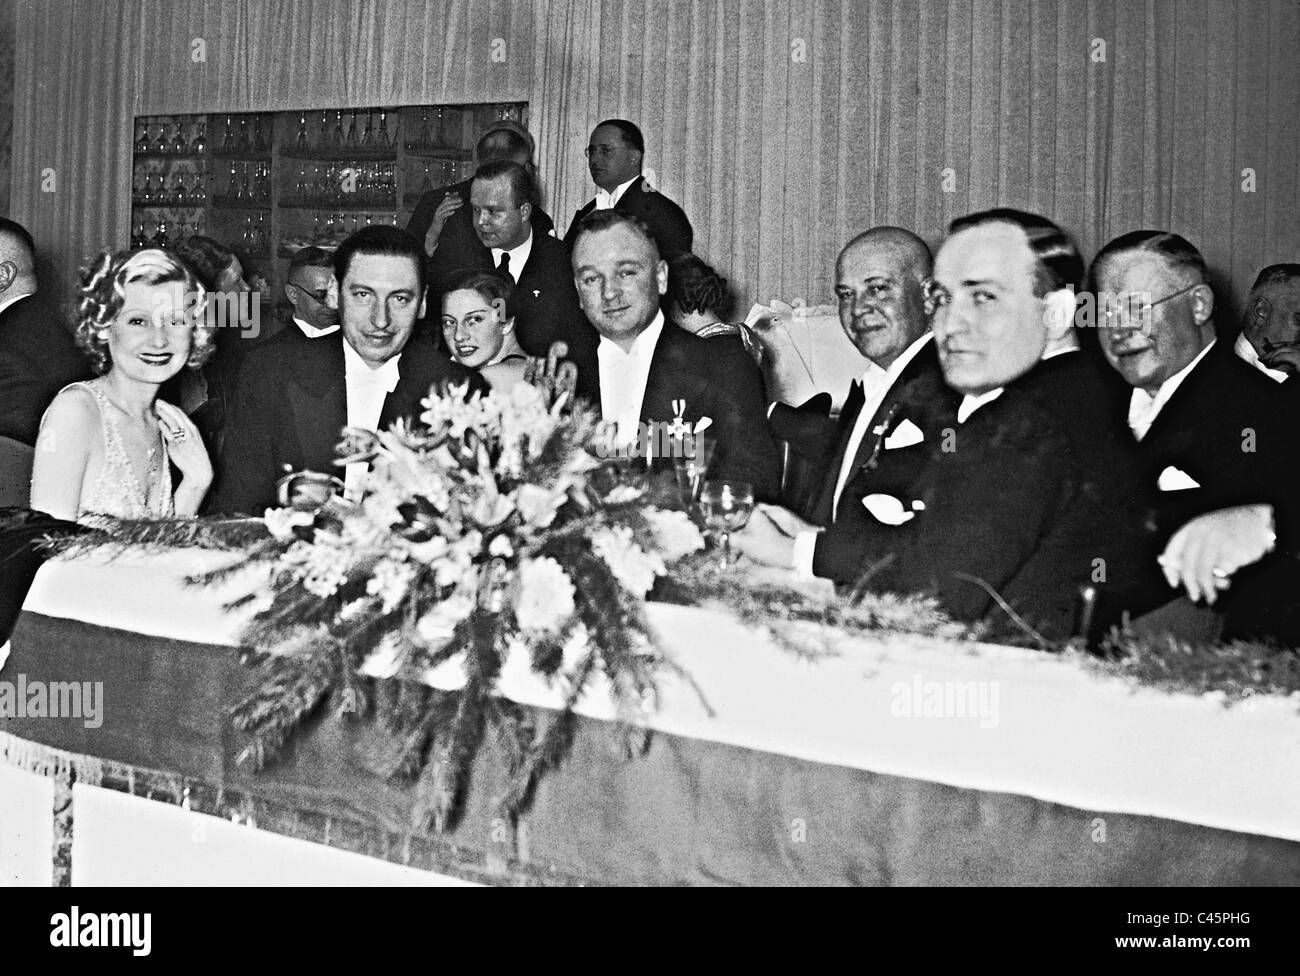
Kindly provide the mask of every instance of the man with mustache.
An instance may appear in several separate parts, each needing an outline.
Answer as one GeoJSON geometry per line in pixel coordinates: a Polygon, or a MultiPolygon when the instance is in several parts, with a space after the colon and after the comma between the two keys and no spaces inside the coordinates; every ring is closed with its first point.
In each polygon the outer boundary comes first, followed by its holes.
{"type": "MultiPolygon", "coordinates": [[[[257,514],[276,503],[275,485],[285,473],[308,470],[336,474],[335,449],[344,425],[384,430],[399,418],[415,415],[434,384],[461,383],[486,392],[486,384],[479,375],[451,361],[427,336],[414,336],[415,324],[425,313],[425,256],[420,240],[400,229],[381,225],[359,230],[342,243],[335,254],[334,276],[328,282],[327,304],[339,311],[341,332],[295,345],[291,357],[279,343],[250,353],[242,369],[220,459],[217,496],[212,508],[219,512],[257,514]]],[[[344,490],[355,497],[367,467],[362,463],[347,466],[344,490]]]]}
{"type": "MultiPolygon", "coordinates": [[[[931,293],[934,339],[946,384],[961,397],[916,479],[894,502],[892,516],[881,503],[857,539],[856,575],[874,589],[934,593],[949,612],[963,621],[988,618],[1000,632],[1027,627],[1044,639],[1062,638],[1073,631],[1080,587],[1090,583],[1133,584],[1155,560],[1142,539],[1141,525],[1145,499],[1132,449],[1109,408],[1102,371],[1080,350],[1074,331],[1075,291],[1084,267],[1076,246],[1061,229],[1043,217],[1000,208],[956,220],[937,256],[931,293]]],[[[791,530],[791,525],[774,526],[765,507],[751,521],[756,533],[791,530]]]]}
{"type": "Polygon", "coordinates": [[[655,189],[641,174],[645,148],[641,130],[629,120],[611,119],[600,123],[592,132],[586,152],[590,174],[598,189],[597,196],[576,213],[565,238],[565,243],[572,252],[581,219],[595,210],[614,209],[638,218],[649,228],[662,258],[669,261],[678,255],[692,251],[693,232],[690,222],[680,207],[655,189]]]}

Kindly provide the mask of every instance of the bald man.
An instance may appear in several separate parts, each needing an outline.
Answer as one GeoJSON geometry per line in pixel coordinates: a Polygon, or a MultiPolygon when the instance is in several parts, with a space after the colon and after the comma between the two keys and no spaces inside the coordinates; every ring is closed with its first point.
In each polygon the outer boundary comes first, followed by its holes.
{"type": "MultiPolygon", "coordinates": [[[[846,336],[869,362],[861,378],[853,384],[838,422],[797,415],[783,403],[774,407],[769,421],[776,436],[791,443],[791,449],[820,467],[822,485],[806,515],[813,524],[852,534],[854,525],[861,517],[861,499],[870,491],[878,491],[883,477],[895,488],[915,475],[937,433],[936,420],[954,408],[956,395],[945,385],[925,312],[924,284],[932,271],[930,248],[916,235],[902,228],[884,226],[865,231],[846,244],[836,263],[838,314],[846,336]]],[[[798,544],[797,561],[805,568],[811,566],[813,538],[811,534],[798,544]]]]}
{"type": "Polygon", "coordinates": [[[90,376],[89,360],[76,349],[71,330],[63,321],[54,302],[39,294],[32,236],[22,225],[0,217],[0,435],[34,446],[41,415],[62,386],[90,376]]]}

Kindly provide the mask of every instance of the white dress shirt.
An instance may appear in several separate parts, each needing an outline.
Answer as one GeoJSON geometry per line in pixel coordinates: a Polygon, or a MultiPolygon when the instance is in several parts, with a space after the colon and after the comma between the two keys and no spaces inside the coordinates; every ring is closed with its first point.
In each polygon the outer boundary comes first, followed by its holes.
{"type": "Polygon", "coordinates": [[[594,209],[598,210],[613,209],[617,202],[631,185],[643,177],[638,173],[635,177],[619,185],[611,192],[599,187],[596,195],[594,209]]]}
{"type": "Polygon", "coordinates": [[[932,333],[927,332],[912,343],[898,356],[887,370],[870,361],[860,380],[865,400],[850,436],[838,476],[833,499],[832,522],[836,516],[841,495],[853,470],[855,457],[873,418],[889,391],[907,366],[932,338],[932,333]]]}
{"type": "MultiPolygon", "coordinates": [[[[853,471],[856,454],[877,411],[891,388],[906,367],[933,337],[928,331],[904,350],[887,370],[870,361],[860,380],[863,389],[864,401],[850,436],[837,478],[832,509],[832,522],[837,515],[840,497],[853,471]]],[[[822,529],[800,531],[795,537],[792,563],[800,578],[811,578],[816,538],[822,529]]]]}
{"type": "Polygon", "coordinates": [[[641,410],[653,354],[666,323],[662,311],[658,311],[650,325],[634,339],[629,350],[625,351],[616,343],[602,336],[598,346],[598,361],[602,419],[617,424],[617,442],[620,447],[626,447],[637,442],[640,422],[641,410]]]}
{"type": "Polygon", "coordinates": [[[509,254],[508,272],[517,285],[521,273],[530,255],[533,244],[533,235],[531,229],[526,240],[515,248],[510,250],[495,248],[490,249],[494,268],[499,267],[502,254],[509,254]]]}
{"type": "Polygon", "coordinates": [[[314,326],[302,319],[295,316],[291,320],[308,339],[315,339],[337,332],[341,327],[338,323],[328,327],[322,328],[314,326]]]}
{"type": "Polygon", "coordinates": [[[33,293],[26,293],[23,294],[8,296],[0,300],[0,314],[11,305],[23,298],[28,297],[33,293]]]}
{"type": "Polygon", "coordinates": [[[976,410],[1000,397],[1006,388],[1000,387],[979,395],[969,394],[965,395],[957,410],[957,420],[958,424],[964,424],[976,410]]]}
{"type": "Polygon", "coordinates": [[[1144,390],[1136,387],[1132,391],[1128,416],[1128,423],[1136,439],[1140,441],[1144,438],[1162,409],[1190,373],[1214,346],[1217,340],[1211,340],[1192,361],[1181,370],[1163,382],[1153,397],[1144,390]]]}
{"type": "MultiPolygon", "coordinates": [[[[806,579],[811,578],[817,536],[823,529],[800,531],[795,537],[792,556],[792,567],[799,578],[806,579]]],[[[976,410],[1000,397],[1006,388],[1000,387],[982,394],[965,396],[958,408],[957,419],[959,424],[965,423],[976,410]]],[[[930,334],[927,334],[906,350],[900,360],[913,357],[930,334]]],[[[1077,351],[1076,347],[1068,347],[1045,354],[1040,361],[1045,361],[1065,353],[1077,351]]],[[[854,453],[862,438],[858,435],[851,445],[854,453]]],[[[844,484],[843,475],[837,488],[836,503],[844,484]]],[[[865,388],[870,369],[863,379],[865,388]]],[[[852,455],[846,454],[850,464],[852,455]]],[[[869,400],[863,411],[871,404],[869,400]]],[[[879,399],[884,400],[882,392],[879,399]]],[[[870,412],[874,414],[876,407],[870,412]]]]}
{"type": "Polygon", "coordinates": [[[1287,381],[1290,374],[1284,371],[1265,366],[1261,361],[1258,352],[1243,333],[1238,335],[1234,348],[1234,353],[1244,361],[1274,381],[1280,383],[1287,381]]]}
{"type": "MultiPolygon", "coordinates": [[[[378,368],[371,368],[345,339],[344,347],[347,425],[377,431],[386,398],[395,388],[400,377],[399,368],[400,354],[391,358],[378,368]]],[[[361,486],[369,466],[364,462],[354,462],[345,467],[345,496],[354,500],[360,497],[361,486]]]]}

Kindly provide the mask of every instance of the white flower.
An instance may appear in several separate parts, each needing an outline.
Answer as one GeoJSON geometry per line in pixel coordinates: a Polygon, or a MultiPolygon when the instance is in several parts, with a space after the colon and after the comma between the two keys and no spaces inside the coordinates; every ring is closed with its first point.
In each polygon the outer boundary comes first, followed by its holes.
{"type": "Polygon", "coordinates": [[[382,600],[382,613],[389,613],[404,599],[415,574],[415,570],[410,564],[383,558],[375,567],[372,577],[367,583],[366,592],[371,595],[379,595],[382,600]]]}
{"type": "Polygon", "coordinates": [[[509,538],[505,535],[497,535],[489,545],[488,553],[493,556],[507,559],[513,556],[514,550],[509,538]]]}
{"type": "Polygon", "coordinates": [[[514,602],[516,619],[522,630],[537,633],[558,633],[575,611],[575,592],[573,584],[558,562],[550,557],[524,561],[519,568],[514,602]]]}
{"type": "Polygon", "coordinates": [[[618,485],[605,496],[604,501],[610,505],[626,504],[637,501],[644,493],[644,489],[628,485],[618,485]]]}
{"type": "Polygon", "coordinates": [[[396,639],[396,635],[390,633],[383,638],[362,664],[359,672],[363,675],[382,679],[391,677],[396,674],[404,662],[405,658],[400,642],[396,639]]]}
{"type": "Polygon", "coordinates": [[[472,613],[475,603],[472,593],[459,588],[452,596],[436,604],[416,622],[416,632],[420,639],[430,651],[437,651],[447,644],[453,636],[456,626],[472,613]]]}
{"type": "Polygon", "coordinates": [[[559,509],[567,499],[566,492],[558,492],[532,484],[524,484],[515,492],[515,503],[526,525],[531,527],[544,528],[549,527],[554,520],[559,509]]]}
{"type": "Polygon", "coordinates": [[[409,550],[411,557],[417,561],[426,565],[432,565],[445,556],[449,547],[446,539],[441,536],[436,536],[426,541],[419,543],[410,543],[409,550]]]}
{"type": "Polygon", "coordinates": [[[305,589],[314,595],[323,598],[331,597],[346,579],[348,562],[347,554],[339,545],[340,539],[331,533],[317,531],[314,543],[300,541],[291,546],[281,559],[280,564],[289,570],[295,578],[301,580],[305,589]]]}
{"type": "Polygon", "coordinates": [[[648,554],[632,541],[632,530],[624,525],[598,531],[592,538],[592,550],[604,560],[619,583],[630,592],[643,598],[653,585],[655,577],[667,573],[662,558],[655,554],[648,554]]]}
{"type": "Polygon", "coordinates": [[[644,515],[650,525],[657,547],[666,562],[673,562],[692,552],[698,551],[704,547],[704,539],[697,527],[684,512],[650,508],[645,510],[644,515]]]}
{"type": "Polygon", "coordinates": [[[267,508],[264,514],[263,520],[273,537],[281,541],[287,541],[294,537],[294,528],[309,526],[313,523],[315,517],[313,512],[300,511],[290,508],[267,508]]]}

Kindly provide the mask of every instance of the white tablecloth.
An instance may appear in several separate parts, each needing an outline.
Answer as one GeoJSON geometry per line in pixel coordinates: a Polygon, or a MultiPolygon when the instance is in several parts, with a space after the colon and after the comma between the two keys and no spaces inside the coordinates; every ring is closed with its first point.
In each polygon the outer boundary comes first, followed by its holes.
{"type": "MultiPolygon", "coordinates": [[[[1300,841],[1300,701],[1260,697],[1227,708],[1220,698],[1166,694],[1088,672],[1080,662],[1022,649],[945,642],[911,636],[838,640],[835,655],[812,663],[792,657],[761,634],[715,611],[652,604],[648,614],[666,644],[699,684],[717,715],[709,717],[691,690],[665,679],[660,708],[649,724],[659,730],[822,762],[979,790],[1015,793],[1091,811],[1147,815],[1300,841]],[[954,698],[934,715],[929,709],[945,691],[985,710],[960,708],[954,698]]],[[[50,562],[40,570],[24,607],[27,611],[180,640],[221,645],[234,645],[242,620],[219,610],[223,593],[182,586],[182,576],[230,557],[194,550],[144,557],[50,562]]],[[[517,661],[503,675],[503,692],[525,704],[555,706],[559,697],[517,661]]],[[[580,712],[600,719],[613,714],[607,698],[593,693],[580,702],[580,712]]]]}

